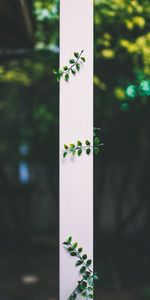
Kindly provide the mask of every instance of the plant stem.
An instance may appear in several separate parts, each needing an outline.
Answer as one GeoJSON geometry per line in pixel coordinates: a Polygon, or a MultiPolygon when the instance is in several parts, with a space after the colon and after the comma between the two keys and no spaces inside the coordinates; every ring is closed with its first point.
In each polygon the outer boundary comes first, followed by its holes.
{"type": "Polygon", "coordinates": [[[88,269],[91,274],[92,272],[92,271],[87,265],[82,257],[83,256],[80,256],[79,252],[75,249],[72,247],[71,243],[69,243],[69,246],[73,248],[73,250],[77,255],[78,258],[83,262],[84,266],[88,269]]]}
{"type": "Polygon", "coordinates": [[[81,56],[84,51],[83,49],[79,55],[80,56],[76,59],[75,63],[73,63],[69,69],[65,71],[63,71],[63,75],[64,74],[68,73],[69,75],[69,73],[72,69],[75,65],[76,67],[76,65],[81,57],[81,56]]]}
{"type": "Polygon", "coordinates": [[[74,148],[68,149],[64,149],[64,152],[71,153],[72,153],[72,151],[82,150],[86,150],[90,148],[91,149],[95,148],[93,147],[98,147],[103,146],[103,143],[97,145],[95,146],[91,145],[83,146],[78,147],[80,146],[78,146],[74,148]]]}

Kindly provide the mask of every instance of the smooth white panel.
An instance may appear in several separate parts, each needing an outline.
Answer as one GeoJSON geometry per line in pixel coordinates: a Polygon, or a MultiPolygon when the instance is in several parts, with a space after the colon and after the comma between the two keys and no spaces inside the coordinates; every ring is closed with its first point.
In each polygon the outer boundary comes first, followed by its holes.
{"type": "Polygon", "coordinates": [[[68,63],[69,58],[72,58],[74,51],[80,52],[83,49],[86,62],[81,68],[80,72],[74,77],[71,75],[69,82],[67,84],[62,78],[60,84],[60,192],[60,268],[60,300],[66,300],[75,287],[80,277],[78,270],[80,269],[75,266],[76,258],[70,256],[65,250],[62,244],[70,234],[73,236],[74,241],[78,241],[84,248],[89,257],[93,259],[93,155],[87,156],[85,153],[80,157],[69,158],[72,156],[62,159],[63,144],[75,143],[79,138],[82,142],[86,139],[93,140],[93,0],[60,0],[60,68],[68,63]]]}

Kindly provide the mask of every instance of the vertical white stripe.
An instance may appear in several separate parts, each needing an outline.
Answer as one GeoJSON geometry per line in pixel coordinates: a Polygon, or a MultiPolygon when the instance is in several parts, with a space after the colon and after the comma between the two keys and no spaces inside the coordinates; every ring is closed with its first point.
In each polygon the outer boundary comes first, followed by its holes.
{"type": "Polygon", "coordinates": [[[79,268],[75,267],[76,258],[70,256],[65,250],[62,244],[68,236],[72,235],[75,242],[78,241],[90,258],[93,259],[93,155],[88,156],[84,153],[81,157],[73,157],[69,156],[64,159],[62,158],[63,144],[75,143],[78,139],[82,141],[88,140],[93,141],[93,0],[60,0],[60,67],[68,64],[68,60],[72,57],[74,51],[79,52],[83,49],[86,62],[81,68],[80,72],[74,77],[72,74],[68,83],[61,79],[60,84],[60,174],[60,218],[59,222],[60,226],[60,300],[66,300],[77,284],[78,280],[80,279],[79,268]]]}

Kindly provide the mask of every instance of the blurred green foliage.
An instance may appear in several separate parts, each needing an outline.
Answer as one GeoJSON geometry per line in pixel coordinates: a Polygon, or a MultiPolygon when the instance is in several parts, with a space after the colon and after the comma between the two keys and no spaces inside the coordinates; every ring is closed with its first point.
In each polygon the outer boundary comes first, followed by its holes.
{"type": "Polygon", "coordinates": [[[108,118],[118,110],[122,110],[122,105],[127,107],[127,111],[131,109],[138,110],[143,106],[149,106],[148,97],[145,99],[144,95],[138,95],[135,103],[131,102],[126,92],[127,87],[132,84],[136,86],[139,86],[142,80],[149,79],[150,69],[150,10],[149,1],[145,0],[134,0],[130,1],[122,0],[95,0],[95,78],[94,76],[96,104],[99,108],[99,112],[102,118],[108,118]]]}
{"type": "MultiPolygon", "coordinates": [[[[53,69],[58,67],[59,37],[59,0],[35,0],[33,8],[33,14],[35,21],[35,45],[33,49],[27,51],[24,55],[20,56],[16,54],[16,58],[8,57],[0,60],[0,83],[1,87],[0,106],[0,118],[1,122],[0,137],[0,153],[4,156],[11,155],[12,147],[18,154],[18,146],[23,142],[30,144],[30,154],[35,158],[43,155],[43,157],[50,157],[52,145],[58,143],[58,85],[52,73],[53,69]]],[[[95,95],[95,118],[98,126],[103,121],[108,120],[117,113],[123,114],[131,111],[141,113],[143,108],[149,110],[149,95],[139,94],[135,97],[134,102],[127,92],[127,88],[132,85],[136,87],[140,85],[143,81],[149,80],[150,68],[150,8],[148,0],[95,0],[95,12],[94,16],[95,32],[95,73],[94,77],[95,95]]]]}

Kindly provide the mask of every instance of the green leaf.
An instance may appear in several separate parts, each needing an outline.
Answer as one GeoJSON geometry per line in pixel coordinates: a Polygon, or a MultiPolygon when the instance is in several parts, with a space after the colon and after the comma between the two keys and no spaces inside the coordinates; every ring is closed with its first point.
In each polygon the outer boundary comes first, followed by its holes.
{"type": "Polygon", "coordinates": [[[78,288],[78,292],[81,293],[84,289],[82,286],[82,285],[79,284],[78,288]]]}
{"type": "Polygon", "coordinates": [[[74,293],[67,299],[72,300],[76,299],[77,295],[78,294],[74,293]]]}
{"type": "Polygon", "coordinates": [[[54,69],[53,72],[54,75],[57,75],[58,73],[59,72],[54,69]]]}
{"type": "Polygon", "coordinates": [[[94,147],[94,153],[96,156],[99,152],[99,148],[98,147],[94,147]]]}
{"type": "Polygon", "coordinates": [[[62,243],[64,244],[62,245],[68,245],[68,242],[66,241],[62,243]]]}
{"type": "Polygon", "coordinates": [[[87,140],[86,139],[85,144],[89,146],[90,145],[90,141],[87,140]]]}
{"type": "Polygon", "coordinates": [[[80,294],[82,295],[80,296],[86,297],[86,295],[87,297],[86,292],[84,292],[80,294]]]}
{"type": "Polygon", "coordinates": [[[89,147],[86,151],[86,153],[88,156],[91,152],[91,149],[89,147]]]}
{"type": "Polygon", "coordinates": [[[86,281],[82,281],[82,286],[85,287],[87,286],[87,282],[86,281]]]}
{"type": "Polygon", "coordinates": [[[75,63],[75,60],[74,59],[70,59],[69,62],[71,64],[75,63]]]}
{"type": "Polygon", "coordinates": [[[59,69],[58,72],[60,76],[62,76],[64,72],[63,70],[59,69]]]}
{"type": "Polygon", "coordinates": [[[72,236],[69,236],[67,240],[68,244],[70,244],[72,240],[72,236]]]}
{"type": "Polygon", "coordinates": [[[74,157],[76,154],[76,150],[72,150],[71,152],[74,157]]]}
{"type": "Polygon", "coordinates": [[[88,287],[88,291],[93,291],[93,287],[88,287]]]}
{"type": "Polygon", "coordinates": [[[82,149],[79,149],[77,153],[78,153],[78,156],[81,156],[82,152],[82,149]]]}
{"type": "Polygon", "coordinates": [[[68,149],[68,147],[65,143],[64,145],[64,149],[68,149]]]}
{"type": "Polygon", "coordinates": [[[78,63],[77,62],[76,67],[77,71],[81,70],[80,69],[80,64],[78,63]]]}
{"type": "Polygon", "coordinates": [[[89,277],[90,276],[90,272],[88,271],[86,271],[86,276],[89,277]]]}
{"type": "Polygon", "coordinates": [[[95,280],[98,280],[99,279],[96,273],[93,275],[93,279],[95,280]]]}
{"type": "Polygon", "coordinates": [[[79,58],[80,54],[78,52],[74,52],[74,56],[77,58],[79,58]]]}
{"type": "Polygon", "coordinates": [[[94,145],[96,146],[100,144],[100,141],[98,137],[95,137],[94,140],[94,145]]]}
{"type": "Polygon", "coordinates": [[[79,147],[82,146],[82,142],[78,140],[77,143],[77,144],[79,147]]]}
{"type": "Polygon", "coordinates": [[[82,257],[84,260],[87,259],[87,255],[85,253],[82,257]]]}
{"type": "Polygon", "coordinates": [[[72,246],[74,250],[75,248],[76,250],[76,248],[78,244],[76,241],[72,246]]]}
{"type": "Polygon", "coordinates": [[[64,151],[63,154],[64,159],[67,155],[67,151],[64,151]]]}
{"type": "Polygon", "coordinates": [[[94,296],[93,294],[89,294],[88,296],[91,300],[92,298],[93,300],[94,296]]]}
{"type": "Polygon", "coordinates": [[[69,79],[69,74],[67,74],[69,73],[65,74],[65,80],[68,81],[69,79]]]}
{"type": "Polygon", "coordinates": [[[74,149],[75,148],[75,144],[70,144],[70,148],[74,149]]]}
{"type": "Polygon", "coordinates": [[[76,266],[78,266],[82,264],[83,263],[82,260],[78,260],[76,263],[76,266]]]}
{"type": "Polygon", "coordinates": [[[76,74],[76,70],[72,69],[71,68],[71,72],[74,76],[76,74]]]}
{"type": "Polygon", "coordinates": [[[72,247],[70,247],[67,249],[69,252],[73,251],[72,247]]]}
{"type": "Polygon", "coordinates": [[[81,247],[80,249],[79,247],[78,252],[81,253],[83,249],[81,247]]]}
{"type": "Polygon", "coordinates": [[[86,268],[84,265],[80,270],[80,274],[83,274],[85,272],[86,268]]]}
{"type": "Polygon", "coordinates": [[[93,130],[96,135],[97,131],[101,130],[101,128],[94,127],[94,128],[93,130]]]}
{"type": "Polygon", "coordinates": [[[56,76],[57,81],[59,82],[60,80],[60,75],[58,73],[56,76]]]}
{"type": "Polygon", "coordinates": [[[65,72],[66,71],[68,70],[68,66],[64,66],[63,68],[65,72]]]}
{"type": "Polygon", "coordinates": [[[74,252],[70,252],[71,256],[76,256],[77,255],[76,252],[72,251],[74,252]]]}
{"type": "Polygon", "coordinates": [[[87,259],[86,265],[89,266],[91,265],[92,261],[90,258],[88,261],[87,259]]]}
{"type": "Polygon", "coordinates": [[[81,57],[81,60],[85,63],[86,60],[85,57],[81,57]]]}

